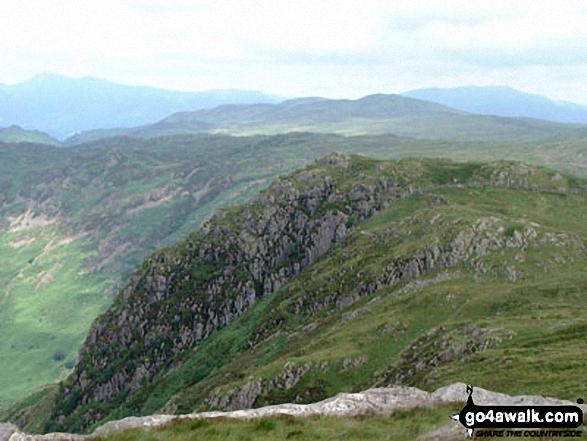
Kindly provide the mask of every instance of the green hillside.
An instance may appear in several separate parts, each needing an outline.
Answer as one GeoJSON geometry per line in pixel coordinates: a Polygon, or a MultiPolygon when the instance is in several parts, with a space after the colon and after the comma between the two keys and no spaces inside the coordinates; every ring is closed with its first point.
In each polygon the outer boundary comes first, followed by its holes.
{"type": "Polygon", "coordinates": [[[0,142],[5,143],[33,143],[53,145],[59,145],[59,141],[58,141],[46,133],[36,130],[26,130],[18,126],[14,125],[7,127],[0,127],[0,142]]]}
{"type": "Polygon", "coordinates": [[[275,104],[229,105],[189,112],[176,113],[154,124],[131,128],[86,131],[69,138],[66,142],[74,145],[93,140],[117,136],[148,137],[190,133],[216,133],[236,135],[275,134],[297,131],[320,133],[335,133],[347,136],[389,134],[424,139],[438,139],[468,141],[524,141],[563,137],[570,138],[587,136],[587,126],[579,124],[563,124],[527,118],[511,118],[470,114],[434,103],[397,95],[380,95],[367,96],[356,100],[334,100],[319,98],[307,98],[290,100],[275,104]]]}
{"type": "Polygon", "coordinates": [[[236,409],[285,402],[312,402],[340,392],[398,383],[430,390],[457,380],[508,393],[545,394],[573,400],[587,392],[580,376],[584,355],[586,238],[585,181],[542,168],[515,163],[455,163],[443,160],[409,160],[382,162],[360,157],[332,156],[279,181],[247,205],[219,212],[208,225],[184,242],[157,252],[142,266],[108,312],[94,324],[72,376],[29,410],[15,409],[6,415],[37,430],[82,430],[104,420],[162,411],[182,413],[200,409],[236,409]]]}
{"type": "Polygon", "coordinates": [[[391,136],[343,137],[334,135],[291,134],[274,136],[237,137],[201,135],[144,140],[123,138],[92,143],[70,149],[28,144],[0,144],[0,257],[4,263],[0,273],[0,389],[0,408],[6,407],[37,388],[69,375],[77,359],[77,353],[94,318],[109,306],[115,293],[145,257],[161,247],[178,242],[194,231],[219,207],[246,201],[280,175],[288,173],[319,157],[335,151],[364,154],[382,159],[412,156],[451,157],[457,160],[515,159],[552,166],[578,176],[586,176],[587,142],[579,140],[515,143],[475,143],[408,139],[391,136]]]}

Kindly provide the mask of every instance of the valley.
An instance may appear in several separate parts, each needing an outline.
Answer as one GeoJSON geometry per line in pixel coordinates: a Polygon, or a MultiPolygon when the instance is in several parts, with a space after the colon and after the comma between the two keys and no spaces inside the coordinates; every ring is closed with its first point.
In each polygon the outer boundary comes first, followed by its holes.
{"type": "Polygon", "coordinates": [[[0,347],[3,352],[0,403],[6,406],[37,388],[67,375],[76,362],[77,352],[93,319],[107,308],[116,293],[142,259],[161,247],[173,244],[197,229],[217,208],[246,201],[276,178],[333,151],[360,153],[379,158],[399,158],[407,156],[451,157],[460,161],[489,160],[493,158],[513,159],[548,165],[578,176],[586,176],[587,147],[582,140],[515,143],[417,140],[392,136],[348,137],[302,133],[284,135],[244,137],[188,135],[146,140],[121,138],[95,142],[73,149],[28,144],[5,144],[0,147],[2,170],[2,222],[4,226],[0,249],[6,263],[0,276],[4,287],[0,311],[3,340],[0,347]]]}
{"type": "Polygon", "coordinates": [[[57,389],[40,392],[32,408],[10,410],[11,419],[33,430],[82,431],[97,423],[132,415],[214,409],[230,410],[286,402],[313,402],[343,391],[359,391],[369,387],[397,383],[432,389],[459,380],[509,393],[541,393],[571,399],[583,391],[580,380],[565,374],[578,368],[585,349],[581,328],[585,238],[584,181],[545,169],[514,163],[456,163],[444,160],[378,161],[359,156],[333,155],[280,180],[246,205],[219,211],[200,231],[177,245],[163,249],[145,261],[111,307],[93,326],[73,375],[57,389]]]}
{"type": "MultiPolygon", "coordinates": [[[[229,410],[290,402],[307,403],[376,386],[407,384],[430,390],[459,380],[510,393],[545,393],[570,400],[580,387],[573,379],[537,371],[535,346],[549,340],[548,372],[576,370],[569,354],[582,354],[580,309],[575,310],[582,295],[586,214],[584,209],[587,148],[581,126],[503,119],[514,131],[499,133],[499,120],[487,116],[487,137],[476,123],[461,132],[442,126],[447,113],[454,121],[475,116],[425,105],[428,117],[384,97],[377,98],[385,108],[373,111],[372,97],[362,110],[370,117],[356,121],[359,133],[371,133],[374,114],[416,112],[404,127],[434,127],[447,137],[417,132],[417,139],[390,134],[290,133],[238,136],[202,133],[190,114],[175,116],[179,133],[168,123],[68,146],[31,143],[26,136],[0,145],[0,225],[0,256],[7,264],[1,270],[0,331],[4,337],[0,343],[0,419],[9,419],[29,431],[87,431],[107,421],[131,415],[216,409],[229,410]],[[300,238],[286,227],[285,240],[270,236],[285,225],[271,222],[285,208],[292,220],[315,216],[300,238]],[[165,283],[153,274],[139,297],[132,295],[144,272],[159,271],[163,262],[165,278],[180,268],[190,274],[165,283]],[[195,302],[192,290],[182,291],[182,279],[215,293],[195,302]],[[202,262],[181,247],[197,250],[204,233],[210,255],[202,262]],[[115,336],[121,322],[134,319],[123,327],[142,333],[115,336]],[[499,366],[511,373],[496,380],[490,373],[499,366]],[[136,312],[131,305],[143,296],[149,300],[136,312]],[[242,227],[257,239],[240,237],[242,227]],[[502,303],[492,300],[496,292],[502,292],[502,303]],[[314,198],[327,190],[328,201],[314,198]],[[519,298],[530,295],[530,308],[519,298]],[[536,316],[550,328],[535,325],[536,316]],[[239,261],[240,252],[254,260],[239,261]]],[[[293,118],[290,126],[275,125],[276,131],[308,128],[345,133],[330,125],[358,103],[303,100],[298,106],[325,106],[341,116],[321,117],[310,127],[293,118]]],[[[232,111],[250,113],[245,105],[197,112],[236,121],[232,111]]],[[[263,119],[274,113],[274,105],[264,104],[263,119]]],[[[381,120],[382,127],[392,131],[389,120],[381,120]]]]}

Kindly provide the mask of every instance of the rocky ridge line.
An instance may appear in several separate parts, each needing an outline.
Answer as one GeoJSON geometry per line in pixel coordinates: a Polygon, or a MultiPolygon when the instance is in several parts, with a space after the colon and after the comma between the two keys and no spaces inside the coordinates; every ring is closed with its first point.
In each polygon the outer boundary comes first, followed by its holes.
{"type": "MultiPolygon", "coordinates": [[[[346,213],[330,206],[344,201],[348,196],[327,177],[303,171],[296,178],[306,186],[300,191],[291,178],[274,184],[271,192],[257,197],[254,202],[243,207],[239,213],[238,220],[230,219],[230,213],[221,214],[203,226],[196,236],[174,250],[166,249],[154,255],[132,279],[108,313],[95,322],[80,353],[80,361],[64,390],[65,402],[53,416],[58,429],[72,413],[81,412],[85,428],[107,416],[95,407],[85,412],[80,408],[91,402],[105,403],[115,401],[123,392],[132,394],[156,375],[168,362],[214,332],[230,323],[259,299],[270,295],[319,258],[348,233],[347,223],[351,214],[361,221],[411,193],[395,183],[380,181],[377,186],[358,184],[352,190],[346,213]],[[137,354],[133,360],[127,359],[129,354],[137,354]]],[[[340,162],[343,169],[348,167],[345,157],[326,158],[326,165],[340,162]]]]}
{"type": "MultiPolygon", "coordinates": [[[[16,426],[9,424],[0,424],[0,441],[72,441],[89,440],[95,437],[107,436],[124,430],[140,428],[145,429],[162,426],[176,419],[187,419],[191,420],[220,417],[242,419],[249,419],[283,415],[302,417],[317,415],[341,417],[349,417],[367,414],[389,415],[396,411],[453,403],[465,403],[467,399],[466,387],[465,383],[455,383],[430,393],[413,387],[398,386],[389,388],[373,388],[360,393],[341,393],[329,399],[311,404],[282,404],[253,409],[224,412],[217,411],[179,415],[156,415],[145,417],[131,417],[109,422],[99,427],[91,435],[84,435],[60,433],[53,433],[42,435],[28,435],[19,431],[16,426]]],[[[512,396],[475,387],[473,397],[477,405],[577,405],[572,402],[549,397],[523,395],[519,396],[512,396]]],[[[466,431],[460,424],[449,419],[447,414],[447,423],[440,428],[419,437],[420,441],[454,441],[466,438],[466,431]]],[[[587,405],[579,405],[583,412],[587,414],[587,405]]]]}
{"type": "MultiPolygon", "coordinates": [[[[221,213],[184,243],[158,252],[145,262],[118,297],[109,311],[95,322],[80,353],[80,360],[71,377],[64,383],[52,418],[51,430],[79,430],[89,427],[106,417],[112,407],[128,400],[181,355],[218,330],[228,325],[259,300],[268,297],[345,238],[353,224],[367,219],[414,193],[441,187],[429,185],[435,180],[411,175],[396,167],[392,175],[369,180],[360,170],[351,171],[350,157],[334,155],[318,161],[318,165],[333,166],[328,176],[319,169],[308,169],[276,182],[271,188],[240,209],[221,213]],[[349,175],[348,189],[345,180],[335,178],[341,175],[349,175]]],[[[380,288],[402,281],[411,281],[439,266],[446,267],[467,256],[467,237],[458,236],[448,248],[432,247],[414,259],[399,262],[386,269],[386,279],[365,285],[355,297],[340,299],[340,310],[353,303],[362,295],[371,294],[380,288]]],[[[490,181],[497,187],[528,186],[532,168],[524,168],[488,177],[476,175],[469,178],[475,186],[490,181]]]]}

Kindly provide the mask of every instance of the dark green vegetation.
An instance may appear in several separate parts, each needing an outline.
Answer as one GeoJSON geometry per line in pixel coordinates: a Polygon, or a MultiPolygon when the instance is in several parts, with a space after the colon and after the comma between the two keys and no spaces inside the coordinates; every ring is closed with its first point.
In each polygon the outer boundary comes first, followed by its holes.
{"type": "Polygon", "coordinates": [[[240,103],[277,102],[278,98],[252,91],[226,90],[199,92],[180,92],[147,87],[123,85],[92,77],[85,77],[76,79],[49,73],[44,73],[19,84],[11,85],[0,84],[0,120],[6,124],[17,124],[27,128],[34,128],[42,130],[57,138],[62,139],[76,132],[100,127],[107,128],[150,123],[162,118],[174,112],[206,108],[231,103],[240,103]]]}
{"type": "Polygon", "coordinates": [[[179,420],[163,427],[152,430],[132,430],[102,438],[95,438],[95,441],[125,441],[138,440],[153,441],[202,439],[207,440],[266,440],[270,441],[287,440],[376,440],[413,441],[420,435],[428,432],[444,424],[448,415],[458,410],[458,406],[442,406],[434,409],[423,408],[410,411],[401,411],[394,413],[391,417],[383,416],[364,416],[352,418],[315,417],[299,418],[284,416],[243,421],[220,418],[206,420],[184,421],[179,420]]]}
{"type": "Polygon", "coordinates": [[[33,430],[84,430],[104,420],[163,411],[182,413],[200,409],[236,409],[285,402],[312,402],[343,392],[396,383],[414,385],[429,391],[457,380],[512,394],[545,394],[574,400],[587,394],[582,374],[587,345],[585,340],[587,239],[586,181],[546,169],[507,162],[459,164],[444,160],[409,160],[382,162],[362,157],[332,156],[275,183],[249,204],[219,212],[206,227],[179,244],[157,252],[144,263],[110,309],[93,326],[74,373],[60,387],[54,403],[37,395],[38,407],[13,409],[6,415],[33,430]]]}
{"type": "Polygon", "coordinates": [[[294,99],[274,104],[232,105],[174,114],[154,124],[127,129],[95,130],[80,133],[66,140],[67,144],[76,144],[86,141],[122,135],[137,137],[144,137],[201,132],[241,135],[282,133],[294,131],[303,131],[323,133],[336,133],[344,135],[389,134],[425,139],[444,139],[470,141],[524,141],[566,137],[587,137],[587,128],[583,125],[562,124],[526,118],[509,118],[470,114],[437,104],[397,95],[380,95],[367,96],[357,100],[334,100],[319,98],[294,99]]]}

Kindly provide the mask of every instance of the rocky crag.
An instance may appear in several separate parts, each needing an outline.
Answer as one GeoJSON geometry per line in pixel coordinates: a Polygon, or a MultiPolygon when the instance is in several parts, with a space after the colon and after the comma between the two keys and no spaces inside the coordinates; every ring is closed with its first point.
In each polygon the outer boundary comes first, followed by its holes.
{"type": "MultiPolygon", "coordinates": [[[[149,429],[163,426],[177,420],[191,420],[217,418],[253,419],[281,415],[300,417],[316,416],[353,417],[363,415],[389,415],[393,419],[393,412],[452,403],[465,403],[467,399],[466,384],[456,383],[430,393],[413,387],[373,388],[360,393],[343,393],[323,401],[306,405],[294,404],[284,404],[252,409],[224,412],[219,411],[187,414],[174,416],[170,415],[156,415],[145,417],[129,417],[121,420],[109,422],[97,428],[92,434],[84,435],[57,433],[42,435],[28,435],[22,432],[14,425],[0,424],[0,441],[65,441],[90,440],[97,437],[105,437],[129,429],[149,429]]],[[[569,401],[539,396],[511,396],[478,388],[474,388],[474,398],[477,405],[487,405],[512,406],[519,405],[577,405],[569,401]]],[[[441,427],[419,437],[419,441],[453,441],[466,439],[466,431],[460,423],[450,420],[447,414],[447,423],[441,427]]],[[[587,405],[579,405],[583,412],[587,412],[587,405]]]]}
{"type": "MultiPolygon", "coordinates": [[[[508,226],[508,219],[457,207],[441,192],[449,190],[467,191],[486,188],[528,190],[538,193],[578,196],[584,191],[564,176],[516,163],[464,164],[430,160],[382,162],[356,156],[333,155],[277,182],[247,205],[221,211],[183,243],[159,251],[146,260],[108,311],[95,322],[84,345],[74,372],[60,387],[45,429],[83,431],[105,419],[146,412],[149,395],[142,395],[147,387],[167,381],[164,376],[188,363],[190,355],[213,345],[214,337],[260,303],[268,306],[245,338],[244,348],[255,351],[296,335],[308,339],[322,317],[338,317],[350,323],[362,316],[361,308],[377,307],[381,294],[403,286],[397,293],[417,291],[432,283],[441,283],[461,277],[453,270],[466,262],[473,277],[483,280],[498,274],[511,284],[525,277],[524,269],[510,261],[492,262],[493,254],[514,253],[521,263],[531,247],[566,247],[580,253],[583,239],[526,221],[508,226]],[[422,212],[395,214],[413,206],[427,208],[422,212]],[[297,316],[305,320],[300,330],[292,325],[297,316]],[[451,270],[432,279],[425,279],[432,272],[451,270]],[[372,257],[359,256],[356,250],[368,250],[372,257]],[[379,215],[390,218],[377,227],[379,215]],[[373,224],[368,231],[361,228],[372,220],[373,224]]],[[[223,366],[198,372],[181,388],[198,399],[165,399],[158,408],[170,413],[184,413],[185,407],[233,410],[287,401],[305,403],[329,396],[322,380],[308,380],[332,372],[351,376],[365,368],[371,370],[368,379],[354,380],[353,387],[396,384],[411,384],[443,363],[475,361],[478,355],[515,337],[511,329],[472,326],[448,329],[431,321],[427,333],[410,323],[384,323],[379,331],[381,338],[408,341],[398,358],[383,369],[372,370],[374,353],[354,353],[335,363],[324,359],[286,364],[275,375],[224,382],[225,388],[206,383],[211,372],[223,366]]],[[[448,294],[443,303],[453,309],[459,300],[448,294]]]]}
{"type": "MultiPolygon", "coordinates": [[[[75,414],[90,402],[107,403],[120,399],[122,394],[131,394],[147,382],[172,359],[231,322],[259,299],[269,296],[302,270],[313,263],[347,234],[351,216],[360,221],[389,206],[393,200],[405,197],[412,191],[399,180],[390,182],[383,179],[375,185],[355,184],[349,194],[342,188],[343,180],[338,182],[318,170],[309,170],[277,182],[270,191],[256,198],[252,203],[217,216],[183,244],[162,251],[149,258],[120,295],[112,308],[94,324],[80,354],[80,361],[71,379],[65,384],[63,408],[70,412],[58,412],[53,416],[58,423],[64,423],[68,414],[75,414]]],[[[104,409],[83,410],[83,426],[87,427],[106,416],[104,409]]],[[[346,170],[351,167],[346,158],[335,156],[322,161],[320,165],[346,170]]]]}

